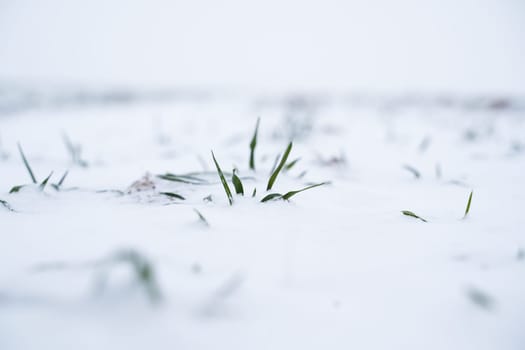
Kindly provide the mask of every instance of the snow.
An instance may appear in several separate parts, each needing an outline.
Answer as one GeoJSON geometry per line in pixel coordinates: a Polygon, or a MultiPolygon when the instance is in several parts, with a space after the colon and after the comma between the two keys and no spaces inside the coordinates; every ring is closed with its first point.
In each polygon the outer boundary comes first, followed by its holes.
{"type": "Polygon", "coordinates": [[[1,161],[0,194],[17,212],[0,209],[0,349],[90,349],[97,348],[216,349],[364,348],[377,349],[521,349],[524,343],[525,301],[524,218],[521,213],[525,203],[523,136],[525,128],[522,108],[466,108],[419,104],[360,104],[345,97],[289,99],[245,95],[169,102],[37,108],[1,117],[1,149],[8,157],[1,161]],[[206,177],[214,184],[201,186],[161,181],[154,174],[213,170],[211,148],[225,172],[237,166],[247,193],[257,186],[257,198],[235,196],[231,208],[215,173],[206,177]],[[314,188],[285,201],[260,203],[275,155],[283,151],[292,133],[296,136],[290,159],[302,157],[295,167],[277,178],[275,192],[302,188],[308,182],[332,181],[330,185],[314,188]],[[152,299],[126,262],[107,263],[119,253],[133,251],[151,262],[162,299],[152,299]],[[52,184],[69,168],[63,191],[25,187],[19,193],[7,194],[12,185],[31,183],[15,146],[19,140],[38,180],[53,172],[52,184]],[[65,131],[73,143],[82,145],[82,158],[90,165],[85,168],[73,165],[61,137],[65,131]],[[257,116],[261,116],[255,174],[248,169],[249,144],[257,116]],[[149,172],[157,188],[137,192],[128,187],[149,172]],[[410,210],[427,219],[428,223],[401,215],[400,210],[410,210]],[[171,191],[183,195],[186,201],[170,200],[159,191],[171,191]],[[470,214],[462,221],[468,195],[474,189],[470,214]],[[408,164],[422,173],[419,180],[402,167],[408,164]],[[200,222],[194,208],[202,212],[210,227],[200,222]],[[436,163],[441,167],[441,178],[435,174],[436,163]],[[304,170],[309,171],[300,179],[296,177],[304,170]],[[202,200],[211,194],[213,202],[202,200]]]}
{"type": "Polygon", "coordinates": [[[259,1],[219,0],[169,1],[161,0],[0,0],[0,346],[0,350],[37,349],[394,349],[522,350],[525,343],[525,216],[525,77],[524,2],[519,0],[438,1],[274,0],[259,1]],[[293,139],[289,161],[301,157],[292,169],[279,175],[272,191],[281,194],[315,183],[328,182],[289,199],[261,203],[273,163],[293,139]],[[246,192],[230,206],[212,161],[211,149],[225,173],[237,168],[246,192]],[[156,175],[168,173],[183,174],[195,172],[206,184],[197,185],[162,180],[156,175]],[[256,152],[256,172],[248,169],[249,145],[258,116],[261,121],[256,152]],[[17,148],[19,142],[39,183],[53,172],[44,190],[32,182],[17,148]],[[470,212],[464,217],[470,191],[474,191],[470,212]],[[429,222],[401,214],[407,209],[429,222]],[[67,170],[67,177],[58,191],[54,188],[67,170]],[[170,198],[162,191],[184,196],[185,200],[170,198]],[[24,184],[16,194],[9,189],[24,184]],[[77,154],[72,157],[64,140],[77,154]]]}

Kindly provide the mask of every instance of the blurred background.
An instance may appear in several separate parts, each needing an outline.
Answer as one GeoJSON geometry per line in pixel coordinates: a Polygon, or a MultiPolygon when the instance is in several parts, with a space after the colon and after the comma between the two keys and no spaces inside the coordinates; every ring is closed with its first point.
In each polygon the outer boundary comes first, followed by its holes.
{"type": "Polygon", "coordinates": [[[357,1],[353,0],[273,0],[257,1],[223,0],[164,1],[160,0],[95,0],[85,1],[63,0],[0,0],[0,87],[24,87],[76,86],[85,88],[120,87],[131,89],[198,89],[229,91],[297,92],[350,91],[385,94],[406,92],[432,94],[438,93],[520,95],[525,93],[525,2],[520,0],[432,0],[428,1],[396,0],[357,1]]]}

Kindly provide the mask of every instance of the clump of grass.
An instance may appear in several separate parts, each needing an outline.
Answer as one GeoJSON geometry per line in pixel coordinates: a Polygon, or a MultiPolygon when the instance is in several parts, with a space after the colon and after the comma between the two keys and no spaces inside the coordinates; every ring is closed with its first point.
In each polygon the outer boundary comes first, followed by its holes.
{"type": "Polygon", "coordinates": [[[403,169],[407,170],[409,172],[413,175],[415,179],[417,179],[421,178],[421,173],[415,168],[409,165],[405,165],[407,164],[403,165],[403,169]]]}
{"type": "MultiPolygon", "coordinates": [[[[287,164],[288,158],[291,152],[293,146],[293,142],[289,142],[282,156],[277,155],[267,183],[266,190],[270,191],[274,185],[280,173],[289,170],[297,164],[300,158],[295,159],[287,164]]],[[[285,194],[277,193],[270,193],[262,198],[261,202],[265,202],[278,199],[287,200],[299,193],[319,186],[327,184],[327,182],[320,183],[314,184],[301,189],[287,192],[285,194]]],[[[212,157],[216,167],[216,169],[229,202],[231,206],[233,202],[233,196],[224,174],[212,151],[212,157]]],[[[231,182],[232,182],[237,195],[244,195],[244,187],[240,177],[237,174],[237,169],[233,169],[231,182]]],[[[255,167],[253,159],[254,150],[257,143],[257,137],[259,125],[259,121],[258,119],[255,131],[250,144],[251,153],[250,156],[250,168],[255,171],[255,167]]],[[[256,196],[257,191],[254,187],[252,194],[252,198],[256,196]]]]}
{"type": "MultiPolygon", "coordinates": [[[[35,176],[32,170],[20,144],[20,143],[17,144],[19,151],[20,155],[24,164],[33,184],[37,184],[37,181],[35,176]]],[[[47,184],[53,173],[52,171],[40,184],[39,186],[39,190],[42,191],[44,190],[47,184]]],[[[11,188],[9,192],[10,194],[19,192],[22,188],[26,186],[27,185],[16,185],[11,188]]]]}
{"type": "Polygon", "coordinates": [[[273,172],[269,179],[266,190],[269,191],[273,186],[279,174],[286,162],[291,151],[293,144],[294,143],[290,142],[287,147],[278,165],[274,171],[273,172]]]}
{"type": "Polygon", "coordinates": [[[257,143],[258,130],[260,121],[260,118],[258,118],[256,124],[255,130],[249,146],[250,146],[250,152],[249,167],[251,170],[255,170],[255,150],[257,143]]]}
{"type": "Polygon", "coordinates": [[[212,153],[212,157],[214,162],[220,179],[226,194],[230,205],[234,204],[233,203],[233,198],[232,193],[221,169],[214,155],[213,150],[212,153]]]}
{"type": "Polygon", "coordinates": [[[467,217],[470,211],[471,204],[473,195],[473,191],[471,191],[468,198],[467,204],[463,218],[464,220],[467,217]]]}
{"type": "Polygon", "coordinates": [[[195,208],[193,208],[194,212],[196,213],[198,217],[200,222],[207,227],[211,226],[210,225],[206,218],[204,217],[200,211],[195,208]]]}
{"type": "Polygon", "coordinates": [[[306,190],[327,184],[327,182],[323,182],[323,183],[314,184],[306,187],[299,190],[291,191],[288,192],[283,195],[278,193],[273,193],[269,194],[262,199],[261,202],[266,202],[272,200],[276,200],[280,199],[284,200],[288,200],[295,195],[306,190]]]}
{"type": "Polygon", "coordinates": [[[232,176],[232,182],[234,186],[236,193],[237,194],[244,195],[244,190],[243,185],[241,179],[237,176],[236,171],[236,169],[233,169],[232,176]]]}
{"type": "Polygon", "coordinates": [[[428,222],[427,220],[417,215],[411,211],[405,210],[401,211],[401,212],[403,215],[412,217],[420,220],[424,222],[428,222]]]}

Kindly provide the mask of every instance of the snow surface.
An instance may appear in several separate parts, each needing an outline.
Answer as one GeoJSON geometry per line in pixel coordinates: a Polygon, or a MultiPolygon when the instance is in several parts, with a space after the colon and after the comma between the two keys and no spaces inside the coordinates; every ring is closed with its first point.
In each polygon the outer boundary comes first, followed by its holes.
{"type": "Polygon", "coordinates": [[[494,104],[491,109],[456,105],[365,103],[343,97],[300,97],[279,99],[244,96],[210,97],[169,102],[55,107],[28,110],[0,117],[0,199],[6,200],[16,212],[0,207],[0,349],[469,349],[523,349],[525,316],[525,183],[525,122],[523,109],[494,104]],[[192,185],[162,181],[155,174],[212,171],[211,148],[225,172],[237,166],[247,193],[257,186],[257,198],[235,196],[231,208],[215,173],[207,177],[213,185],[192,185]],[[274,191],[282,192],[303,187],[307,183],[331,180],[331,184],[300,193],[290,201],[260,203],[274,159],[292,137],[295,143],[290,158],[302,157],[294,168],[278,177],[274,191]],[[152,298],[127,263],[108,260],[120,253],[132,251],[151,263],[160,298],[152,298]],[[56,183],[67,168],[70,172],[60,192],[48,185],[42,193],[34,186],[23,187],[19,193],[7,194],[11,186],[31,183],[15,145],[20,142],[39,182],[54,170],[50,183],[56,183]],[[256,154],[256,173],[248,169],[249,144],[257,116],[262,116],[256,154]],[[63,143],[63,133],[82,148],[82,157],[90,166],[74,166],[63,143]],[[462,220],[470,189],[474,190],[470,216],[462,220]],[[184,202],[158,194],[166,190],[185,196],[184,202]],[[400,214],[407,209],[427,219],[428,223],[400,214]],[[418,180],[404,166],[414,167],[422,174],[418,180]],[[210,225],[201,223],[194,209],[200,211],[210,225]],[[148,172],[154,185],[142,179],[148,172]],[[202,200],[211,194],[213,202],[202,200]]]}

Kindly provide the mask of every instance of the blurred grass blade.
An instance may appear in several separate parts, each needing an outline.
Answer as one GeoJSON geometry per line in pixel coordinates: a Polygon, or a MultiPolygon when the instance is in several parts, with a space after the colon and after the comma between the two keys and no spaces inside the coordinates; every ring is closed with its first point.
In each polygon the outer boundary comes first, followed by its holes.
{"type": "Polygon", "coordinates": [[[59,182],[55,184],[51,184],[52,187],[57,191],[59,191],[61,186],[62,186],[68,174],[68,173],[67,169],[61,178],[60,178],[59,182]]]}
{"type": "Polygon", "coordinates": [[[214,155],[213,151],[211,151],[213,160],[215,164],[216,168],[222,184],[226,193],[230,205],[234,204],[233,203],[233,197],[230,189],[227,183],[223,173],[214,155]]]}
{"type": "Polygon", "coordinates": [[[469,213],[471,205],[471,203],[473,195],[473,191],[471,191],[469,196],[463,219],[465,219],[469,213]]]}
{"type": "Polygon", "coordinates": [[[258,118],[256,124],[255,130],[249,146],[250,146],[250,152],[249,167],[251,170],[255,170],[255,150],[257,143],[258,130],[260,121],[260,118],[258,118]]]}
{"type": "Polygon", "coordinates": [[[236,193],[237,194],[244,195],[244,189],[242,183],[242,182],[238,176],[236,174],[236,169],[233,169],[232,178],[232,182],[234,186],[236,193]]]}
{"type": "Polygon", "coordinates": [[[168,181],[186,183],[184,184],[201,185],[208,184],[208,182],[207,181],[200,178],[194,176],[184,175],[178,175],[170,173],[166,173],[166,174],[157,175],[158,178],[168,181]]]}
{"type": "Polygon", "coordinates": [[[171,198],[176,198],[181,200],[185,200],[185,197],[182,196],[178,194],[171,192],[162,192],[158,193],[161,194],[171,198]]]}
{"type": "Polygon", "coordinates": [[[407,170],[409,172],[417,179],[421,178],[421,173],[415,168],[409,165],[403,165],[403,169],[407,170]]]}
{"type": "Polygon", "coordinates": [[[7,209],[7,210],[15,212],[14,211],[14,210],[7,201],[3,200],[0,199],[0,205],[1,205],[7,209]]]}
{"type": "Polygon", "coordinates": [[[420,220],[424,222],[426,222],[428,221],[423,218],[410,211],[406,210],[402,210],[404,211],[401,211],[403,215],[412,217],[420,220]]]}
{"type": "Polygon", "coordinates": [[[206,226],[208,227],[210,226],[209,223],[206,218],[202,215],[200,211],[195,208],[193,208],[194,212],[197,214],[200,221],[202,223],[206,226]]]}
{"type": "Polygon", "coordinates": [[[67,169],[59,181],[57,185],[60,187],[61,186],[62,186],[68,174],[68,173],[67,169]]]}
{"type": "Polygon", "coordinates": [[[306,187],[302,189],[294,191],[290,191],[285,194],[282,198],[285,200],[287,200],[293,196],[299,193],[307,190],[310,189],[327,184],[328,183],[324,182],[322,183],[314,184],[306,187]]]}
{"type": "Polygon", "coordinates": [[[25,166],[30,176],[33,183],[36,184],[37,182],[37,181],[27,160],[25,156],[21,146],[19,142],[17,145],[21,156],[25,166]]]}
{"type": "Polygon", "coordinates": [[[272,193],[267,195],[260,201],[263,202],[264,202],[272,200],[281,199],[283,197],[282,194],[276,193],[272,193]]]}
{"type": "Polygon", "coordinates": [[[256,189],[255,187],[252,193],[252,197],[255,197],[256,195],[256,189]]]}
{"type": "Polygon", "coordinates": [[[269,179],[267,187],[267,191],[271,189],[273,186],[281,170],[286,162],[289,155],[291,151],[293,144],[294,143],[290,142],[287,147],[278,165],[274,171],[269,179]]]}
{"type": "Polygon", "coordinates": [[[12,193],[16,193],[20,191],[20,189],[21,189],[26,186],[24,185],[20,185],[16,186],[13,186],[9,192],[10,194],[12,193]]]}
{"type": "Polygon", "coordinates": [[[44,190],[49,180],[53,174],[53,171],[48,175],[49,176],[45,178],[39,186],[39,190],[42,191],[44,190]]]}
{"type": "Polygon", "coordinates": [[[302,158],[296,158],[296,159],[292,161],[285,165],[284,169],[282,170],[284,171],[288,171],[292,169],[292,167],[302,158]]]}

